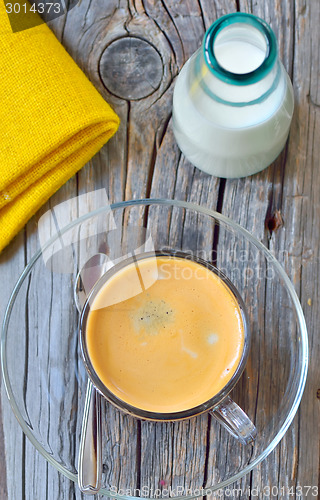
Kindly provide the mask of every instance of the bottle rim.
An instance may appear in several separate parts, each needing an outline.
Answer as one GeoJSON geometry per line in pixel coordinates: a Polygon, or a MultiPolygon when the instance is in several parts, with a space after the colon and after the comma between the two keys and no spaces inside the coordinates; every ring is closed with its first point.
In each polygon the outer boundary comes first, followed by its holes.
{"type": "Polygon", "coordinates": [[[213,23],[205,33],[203,45],[203,53],[206,64],[211,72],[219,79],[227,83],[240,86],[256,83],[265,77],[272,69],[276,61],[278,53],[276,37],[270,26],[262,19],[251,14],[237,12],[223,16],[213,23]],[[250,25],[259,31],[263,36],[266,43],[266,54],[262,63],[252,71],[247,73],[234,73],[224,68],[218,61],[214,52],[214,43],[217,36],[223,29],[235,23],[240,23],[250,25]]]}

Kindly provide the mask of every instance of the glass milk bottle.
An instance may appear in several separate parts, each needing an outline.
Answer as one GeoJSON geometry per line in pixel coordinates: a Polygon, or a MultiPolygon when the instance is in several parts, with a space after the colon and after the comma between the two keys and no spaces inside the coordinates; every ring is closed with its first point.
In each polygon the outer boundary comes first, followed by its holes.
{"type": "Polygon", "coordinates": [[[202,46],[186,63],[178,76],[174,91],[173,102],[173,129],[178,145],[186,157],[198,168],[212,175],[227,178],[244,177],[260,171],[272,163],[284,147],[289,131],[294,105],[291,81],[278,57],[277,43],[274,33],[266,22],[252,15],[243,13],[233,13],[218,19],[206,32],[202,46]]]}

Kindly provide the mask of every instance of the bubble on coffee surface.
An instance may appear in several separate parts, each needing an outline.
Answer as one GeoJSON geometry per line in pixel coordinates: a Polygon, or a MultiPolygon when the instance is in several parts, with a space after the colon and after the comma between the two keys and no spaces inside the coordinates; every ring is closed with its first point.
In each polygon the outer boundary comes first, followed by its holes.
{"type": "Polygon", "coordinates": [[[208,344],[212,345],[217,343],[219,339],[219,336],[218,335],[214,333],[210,333],[207,338],[207,340],[208,344]]]}
{"type": "Polygon", "coordinates": [[[158,300],[151,300],[147,301],[130,315],[133,322],[134,328],[137,333],[145,333],[149,335],[156,335],[160,333],[162,329],[165,329],[168,324],[172,322],[174,318],[174,314],[173,310],[165,300],[162,299],[158,300]]]}

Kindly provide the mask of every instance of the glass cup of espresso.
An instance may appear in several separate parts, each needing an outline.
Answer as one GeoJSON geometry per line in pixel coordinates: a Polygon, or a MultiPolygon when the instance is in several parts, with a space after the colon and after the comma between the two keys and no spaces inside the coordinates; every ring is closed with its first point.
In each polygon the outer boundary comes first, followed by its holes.
{"type": "Polygon", "coordinates": [[[245,445],[254,441],[257,431],[247,414],[228,396],[244,370],[250,347],[250,329],[244,304],[237,290],[228,278],[216,267],[204,260],[179,251],[152,252],[134,255],[119,262],[109,269],[94,286],[87,299],[80,317],[79,336],[82,355],[87,372],[93,384],[103,397],[119,409],[140,419],[155,421],[175,421],[190,418],[208,411],[236,438],[245,445]]]}

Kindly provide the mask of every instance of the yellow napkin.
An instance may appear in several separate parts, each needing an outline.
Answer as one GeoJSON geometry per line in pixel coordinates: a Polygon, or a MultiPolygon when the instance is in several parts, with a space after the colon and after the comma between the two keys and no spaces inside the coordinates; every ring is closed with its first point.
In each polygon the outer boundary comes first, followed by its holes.
{"type": "Polygon", "coordinates": [[[119,125],[119,119],[68,54],[50,30],[45,24],[13,34],[2,0],[0,0],[0,252],[26,223],[29,219],[52,194],[84,165],[108,140],[115,132],[119,125]]]}

